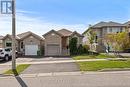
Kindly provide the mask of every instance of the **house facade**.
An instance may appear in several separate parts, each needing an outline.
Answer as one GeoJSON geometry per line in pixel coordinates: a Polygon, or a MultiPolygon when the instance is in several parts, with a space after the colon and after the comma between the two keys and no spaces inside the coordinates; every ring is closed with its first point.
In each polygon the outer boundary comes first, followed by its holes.
{"type": "Polygon", "coordinates": [[[58,31],[52,30],[43,35],[43,36],[45,39],[44,47],[45,49],[45,56],[65,56],[70,55],[68,45],[69,47],[69,40],[74,37],[76,37],[78,40],[78,44],[82,44],[82,40],[83,36],[75,31],[73,32],[66,29],[62,29],[58,31]]]}
{"type": "Polygon", "coordinates": [[[40,50],[44,49],[43,46],[44,46],[44,42],[43,38],[29,31],[21,34],[16,35],[19,37],[19,51],[22,53],[20,54],[27,56],[31,56],[29,55],[34,56],[38,54],[36,53],[40,50]]]}
{"type": "MultiPolygon", "coordinates": [[[[100,22],[90,27],[91,30],[96,33],[96,39],[98,39],[93,45],[95,51],[98,52],[106,52],[107,47],[106,43],[104,43],[103,39],[105,36],[106,35],[112,33],[116,33],[123,32],[128,30],[126,27],[126,25],[120,23],[109,21],[111,22],[100,22]]],[[[87,32],[88,33],[87,31],[82,34],[84,35],[83,44],[85,44],[90,45],[88,38],[87,32]]],[[[112,47],[110,47],[110,51],[113,51],[112,47]]]]}
{"type": "MultiPolygon", "coordinates": [[[[2,38],[2,46],[0,47],[7,48],[12,48],[12,36],[8,34],[2,38]]],[[[16,50],[20,49],[18,48],[19,46],[19,38],[16,36],[15,40],[16,39],[15,43],[16,45],[16,50]]]]}
{"type": "Polygon", "coordinates": [[[3,46],[3,40],[2,40],[4,36],[0,36],[0,48],[4,47],[3,46]]]}
{"type": "MultiPolygon", "coordinates": [[[[78,41],[78,45],[82,44],[82,40],[83,36],[77,32],[75,31],[73,32],[66,29],[62,29],[57,31],[53,30],[52,30],[47,33],[42,36],[44,37],[39,37],[41,36],[34,34],[36,33],[30,32],[31,31],[26,32],[16,35],[16,42],[15,40],[16,46],[16,50],[23,56],[37,56],[39,50],[40,52],[40,53],[45,55],[46,56],[67,56],[71,55],[69,53],[69,40],[74,37],[76,37],[78,41]]],[[[5,36],[1,36],[0,38],[1,42],[0,44],[0,48],[12,48],[12,36],[8,34],[5,36]]]]}
{"type": "MultiPolygon", "coordinates": [[[[22,33],[17,35],[15,39],[17,40],[15,42],[16,46],[16,50],[23,56],[36,56],[37,55],[37,51],[43,49],[44,43],[44,42],[43,38],[29,31],[28,32],[22,33]]],[[[5,36],[0,38],[1,40],[1,46],[0,44],[1,48],[12,48],[12,36],[8,34],[5,36]]]]}

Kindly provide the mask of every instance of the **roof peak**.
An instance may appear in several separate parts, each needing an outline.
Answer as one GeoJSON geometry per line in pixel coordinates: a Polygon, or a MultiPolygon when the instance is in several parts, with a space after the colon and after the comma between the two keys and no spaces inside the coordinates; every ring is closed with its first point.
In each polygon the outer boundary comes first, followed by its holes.
{"type": "Polygon", "coordinates": [[[59,31],[64,30],[69,32],[73,32],[67,29],[64,28],[57,31],[59,31]]]}
{"type": "Polygon", "coordinates": [[[67,29],[63,29],[65,28],[58,30],[57,32],[63,35],[64,36],[68,36],[73,33],[73,32],[67,29]]]}

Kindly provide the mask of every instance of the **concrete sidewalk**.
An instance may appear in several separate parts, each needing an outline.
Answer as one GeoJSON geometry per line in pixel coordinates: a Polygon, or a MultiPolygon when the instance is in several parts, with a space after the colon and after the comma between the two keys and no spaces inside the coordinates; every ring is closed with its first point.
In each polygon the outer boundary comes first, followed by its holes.
{"type": "MultiPolygon", "coordinates": [[[[115,59],[119,60],[117,59],[121,60],[119,59],[130,59],[128,58],[108,58],[106,59],[90,59],[76,60],[65,60],[51,61],[41,61],[37,62],[33,61],[27,62],[19,62],[16,64],[35,64],[33,65],[38,64],[50,64],[63,63],[69,63],[78,62],[82,62],[95,61],[103,61],[108,60],[115,59]]],[[[7,65],[7,66],[12,64],[10,63],[6,63],[8,64],[0,64],[0,66],[2,66],[7,65]]]]}
{"type": "Polygon", "coordinates": [[[5,66],[0,66],[0,74],[1,74],[7,70],[11,69],[11,66],[7,65],[5,66]]]}

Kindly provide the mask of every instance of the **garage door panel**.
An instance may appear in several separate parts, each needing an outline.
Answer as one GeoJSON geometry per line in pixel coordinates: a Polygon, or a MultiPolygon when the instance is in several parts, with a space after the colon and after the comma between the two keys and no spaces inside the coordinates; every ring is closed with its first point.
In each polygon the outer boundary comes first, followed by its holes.
{"type": "Polygon", "coordinates": [[[60,55],[60,46],[55,44],[53,45],[47,45],[47,55],[55,55],[53,56],[57,55],[60,55]]]}
{"type": "Polygon", "coordinates": [[[37,55],[38,47],[38,45],[25,45],[25,55],[37,55]]]}

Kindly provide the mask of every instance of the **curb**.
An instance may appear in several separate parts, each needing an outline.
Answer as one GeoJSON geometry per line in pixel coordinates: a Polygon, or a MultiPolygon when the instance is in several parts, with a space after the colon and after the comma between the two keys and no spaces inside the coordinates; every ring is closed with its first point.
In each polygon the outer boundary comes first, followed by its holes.
{"type": "Polygon", "coordinates": [[[47,73],[43,73],[29,74],[22,74],[18,76],[10,75],[3,75],[2,78],[0,74],[0,79],[5,78],[12,78],[19,77],[28,78],[41,77],[47,77],[50,76],[48,77],[53,76],[68,76],[81,75],[89,75],[102,74],[115,74],[122,73],[127,72],[125,73],[130,73],[130,71],[113,71],[109,72],[111,71],[107,72],[100,72],[96,71],[98,72],[57,72],[47,73]]]}

